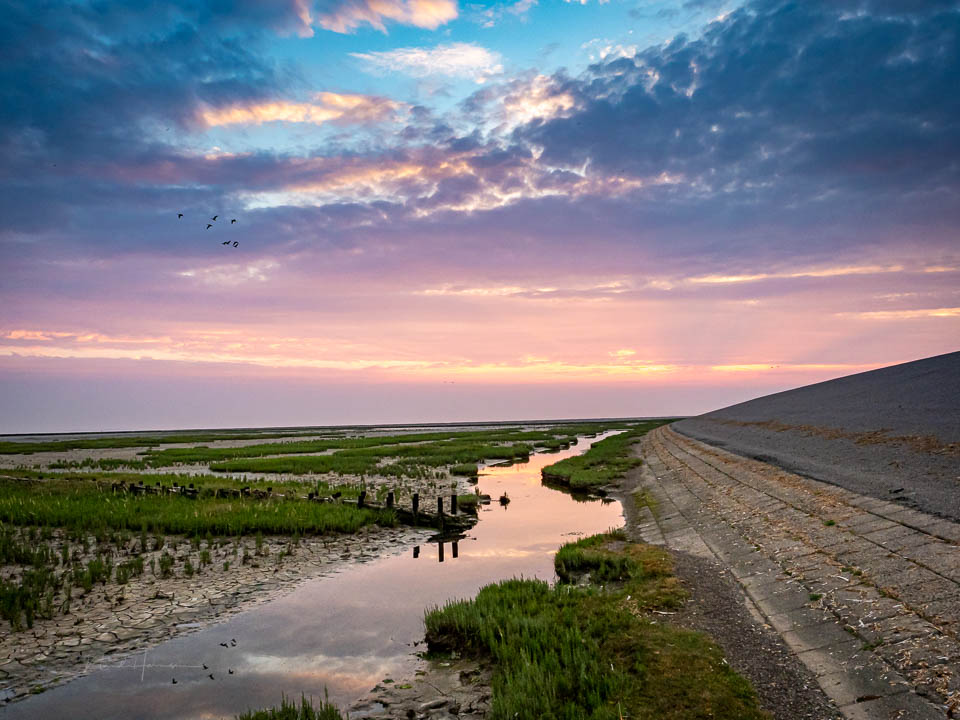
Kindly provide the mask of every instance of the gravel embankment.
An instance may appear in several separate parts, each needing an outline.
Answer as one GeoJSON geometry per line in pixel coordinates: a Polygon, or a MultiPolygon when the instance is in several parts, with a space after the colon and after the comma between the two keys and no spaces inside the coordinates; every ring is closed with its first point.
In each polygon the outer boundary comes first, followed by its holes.
{"type": "Polygon", "coordinates": [[[672,424],[676,431],[743,456],[759,459],[799,474],[954,520],[960,522],[960,351],[820,383],[752,400],[672,424]]]}

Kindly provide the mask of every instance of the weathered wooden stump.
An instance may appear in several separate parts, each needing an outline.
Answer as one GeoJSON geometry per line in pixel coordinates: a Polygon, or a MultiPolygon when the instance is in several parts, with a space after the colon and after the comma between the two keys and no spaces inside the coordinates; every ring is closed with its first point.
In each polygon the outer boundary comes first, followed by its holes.
{"type": "Polygon", "coordinates": [[[452,515],[456,515],[458,511],[458,506],[457,493],[452,493],[450,499],[450,512],[452,515]]]}
{"type": "Polygon", "coordinates": [[[357,505],[358,509],[363,509],[366,496],[366,490],[361,490],[357,500],[357,505]]]}
{"type": "Polygon", "coordinates": [[[394,491],[389,491],[386,498],[386,507],[389,509],[393,509],[394,505],[394,491]]]}

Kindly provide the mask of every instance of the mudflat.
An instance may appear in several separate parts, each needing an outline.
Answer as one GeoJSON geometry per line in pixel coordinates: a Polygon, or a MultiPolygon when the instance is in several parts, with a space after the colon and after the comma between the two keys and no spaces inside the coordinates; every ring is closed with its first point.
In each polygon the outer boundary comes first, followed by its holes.
{"type": "Polygon", "coordinates": [[[675,431],[737,454],[771,463],[794,473],[956,521],[960,519],[960,351],[820,383],[751,400],[673,424],[675,431]]]}

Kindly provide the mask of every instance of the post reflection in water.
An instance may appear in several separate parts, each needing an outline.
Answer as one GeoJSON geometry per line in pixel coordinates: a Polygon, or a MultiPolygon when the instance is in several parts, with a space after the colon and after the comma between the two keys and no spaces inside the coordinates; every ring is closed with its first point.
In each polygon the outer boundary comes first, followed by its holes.
{"type": "MultiPolygon", "coordinates": [[[[438,552],[438,562],[443,563],[445,560],[445,549],[444,547],[445,543],[439,541],[437,542],[438,552]]],[[[452,558],[456,559],[459,558],[459,541],[456,540],[451,541],[452,558]]],[[[420,555],[420,546],[413,547],[412,555],[414,559],[418,559],[420,555]]]]}

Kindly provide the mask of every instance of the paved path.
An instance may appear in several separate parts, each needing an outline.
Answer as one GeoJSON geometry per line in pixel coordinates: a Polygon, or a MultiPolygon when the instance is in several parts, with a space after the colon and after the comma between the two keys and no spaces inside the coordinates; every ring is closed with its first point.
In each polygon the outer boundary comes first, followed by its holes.
{"type": "Polygon", "coordinates": [[[816,676],[824,691],[850,720],[904,720],[960,716],[960,524],[820,482],[701,443],[664,427],[647,434],[638,450],[644,459],[638,497],[651,499],[641,510],[639,528],[644,540],[721,561],[739,581],[748,600],[816,676]]]}

